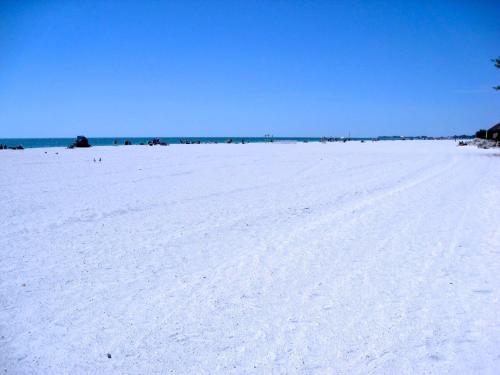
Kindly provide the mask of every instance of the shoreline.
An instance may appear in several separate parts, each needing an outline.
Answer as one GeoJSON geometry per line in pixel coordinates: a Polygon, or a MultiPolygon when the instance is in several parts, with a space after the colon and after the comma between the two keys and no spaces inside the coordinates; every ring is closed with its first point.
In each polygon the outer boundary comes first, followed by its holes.
{"type": "MultiPolygon", "coordinates": [[[[268,139],[260,137],[232,137],[178,138],[162,137],[156,138],[162,141],[165,141],[166,145],[189,144],[248,144],[271,143],[281,144],[292,143],[325,143],[370,142],[403,141],[414,141],[471,140],[471,137],[423,137],[395,137],[351,138],[343,138],[325,137],[321,138],[311,137],[276,137],[272,139],[268,139]]],[[[0,138],[0,145],[5,145],[11,149],[21,145],[24,149],[51,148],[67,148],[74,140],[74,138],[0,138]]],[[[148,146],[148,142],[151,138],[135,137],[123,138],[88,138],[91,147],[118,146],[148,146]],[[131,144],[123,144],[129,140],[131,144]]]]}

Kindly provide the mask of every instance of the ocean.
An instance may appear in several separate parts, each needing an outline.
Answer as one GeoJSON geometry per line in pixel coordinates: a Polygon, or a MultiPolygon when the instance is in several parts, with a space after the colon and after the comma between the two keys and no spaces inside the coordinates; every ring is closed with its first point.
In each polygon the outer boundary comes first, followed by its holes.
{"type": "MultiPolygon", "coordinates": [[[[89,143],[93,146],[123,145],[126,139],[135,145],[146,144],[154,138],[159,138],[161,142],[170,144],[193,143],[198,141],[201,143],[224,143],[231,138],[234,143],[242,143],[243,139],[245,143],[278,142],[318,142],[323,139],[341,141],[345,138],[333,137],[275,137],[271,138],[267,137],[89,137],[89,143]]],[[[25,148],[65,147],[73,143],[76,138],[0,138],[0,145],[5,145],[9,147],[13,147],[21,145],[25,148]]],[[[417,136],[415,137],[387,136],[376,137],[377,140],[385,141],[390,140],[410,140],[415,139],[419,140],[430,139],[449,139],[458,138],[463,139],[472,137],[461,136],[447,137],[437,137],[417,136]]],[[[374,139],[369,137],[353,137],[348,140],[355,141],[366,141],[374,139]]]]}
{"type": "MultiPolygon", "coordinates": [[[[148,141],[154,138],[158,138],[163,142],[171,144],[179,144],[186,140],[190,142],[199,141],[202,143],[223,143],[230,139],[235,143],[241,143],[243,139],[246,143],[265,142],[269,142],[271,138],[261,137],[113,137],[97,138],[89,137],[89,143],[93,146],[98,146],[123,145],[126,139],[133,143],[132,144],[137,145],[142,143],[147,144],[148,141]]],[[[0,144],[6,145],[10,147],[21,145],[25,148],[63,147],[66,147],[74,142],[75,138],[0,138],[0,144]]],[[[321,141],[320,137],[273,137],[273,141],[277,142],[282,141],[308,142],[321,141]]]]}

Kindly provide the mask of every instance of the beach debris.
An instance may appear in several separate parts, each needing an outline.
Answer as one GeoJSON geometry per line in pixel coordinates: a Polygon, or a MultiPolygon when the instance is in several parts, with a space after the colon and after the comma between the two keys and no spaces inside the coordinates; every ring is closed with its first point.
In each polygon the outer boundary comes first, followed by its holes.
{"type": "Polygon", "coordinates": [[[201,141],[200,140],[186,139],[179,139],[179,142],[182,144],[201,144],[201,141]]]}
{"type": "Polygon", "coordinates": [[[153,138],[152,140],[148,141],[148,145],[150,146],[159,145],[164,146],[168,146],[168,143],[164,142],[163,142],[158,138],[153,138]]]}
{"type": "Polygon", "coordinates": [[[500,147],[500,141],[498,142],[494,141],[496,140],[492,140],[476,138],[468,144],[476,146],[479,148],[484,149],[488,149],[496,147],[500,147]]]}
{"type": "Polygon", "coordinates": [[[24,150],[24,149],[23,145],[12,146],[10,147],[6,145],[0,145],[0,149],[5,149],[5,150],[9,149],[14,150],[24,150]]]}
{"type": "Polygon", "coordinates": [[[112,357],[110,353],[107,353],[107,358],[109,359],[113,358],[112,357]]]}
{"type": "Polygon", "coordinates": [[[337,142],[341,140],[341,138],[333,137],[321,137],[320,140],[321,143],[332,142],[337,142]]]}
{"type": "Polygon", "coordinates": [[[85,136],[77,136],[77,137],[74,143],[68,146],[68,148],[73,148],[77,147],[78,148],[82,148],[91,147],[88,140],[85,136]]]}

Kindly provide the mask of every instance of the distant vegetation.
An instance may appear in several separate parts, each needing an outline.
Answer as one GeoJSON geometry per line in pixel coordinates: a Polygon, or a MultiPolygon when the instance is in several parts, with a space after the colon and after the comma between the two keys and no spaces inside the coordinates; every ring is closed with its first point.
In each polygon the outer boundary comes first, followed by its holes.
{"type": "Polygon", "coordinates": [[[482,139],[486,139],[487,131],[485,129],[481,129],[475,133],[475,137],[478,138],[482,139]]]}

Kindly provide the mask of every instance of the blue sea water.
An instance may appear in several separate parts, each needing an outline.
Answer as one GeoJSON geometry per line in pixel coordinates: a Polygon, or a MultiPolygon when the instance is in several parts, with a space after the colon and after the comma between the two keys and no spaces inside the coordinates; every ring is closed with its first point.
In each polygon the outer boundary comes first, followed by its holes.
{"type": "MultiPolygon", "coordinates": [[[[10,147],[21,145],[25,148],[63,147],[66,147],[74,142],[76,138],[10,138],[4,139],[0,138],[0,144],[6,145],[10,147]]],[[[230,139],[235,143],[241,143],[243,139],[247,143],[264,142],[269,141],[269,138],[261,137],[159,137],[160,141],[172,144],[180,144],[182,140],[188,140],[189,142],[198,141],[202,143],[223,143],[230,139]]],[[[133,143],[132,144],[137,145],[142,143],[147,144],[147,142],[156,137],[119,137],[95,138],[89,137],[89,143],[93,146],[123,145],[126,139],[133,143]]],[[[286,137],[274,137],[273,141],[287,141],[308,142],[319,141],[321,138],[307,137],[300,137],[296,138],[286,137]]]]}
{"type": "MultiPolygon", "coordinates": [[[[89,137],[89,143],[93,146],[123,145],[127,139],[134,145],[147,144],[150,139],[159,138],[161,142],[172,144],[179,144],[185,142],[192,143],[198,141],[201,143],[225,143],[228,139],[232,139],[233,143],[240,143],[244,140],[247,143],[274,142],[318,142],[323,139],[319,137],[275,137],[271,138],[261,137],[98,137],[100,138],[89,137]]],[[[25,148],[65,147],[71,145],[75,140],[75,138],[0,138],[0,145],[6,145],[10,147],[21,145],[25,148]]],[[[452,137],[440,137],[436,138],[423,136],[415,137],[383,136],[376,139],[381,140],[422,139],[442,139],[446,138],[450,139],[452,137]]],[[[372,140],[373,138],[359,138],[349,138],[351,141],[372,140]]],[[[343,138],[336,138],[336,140],[343,140],[343,138]]]]}

